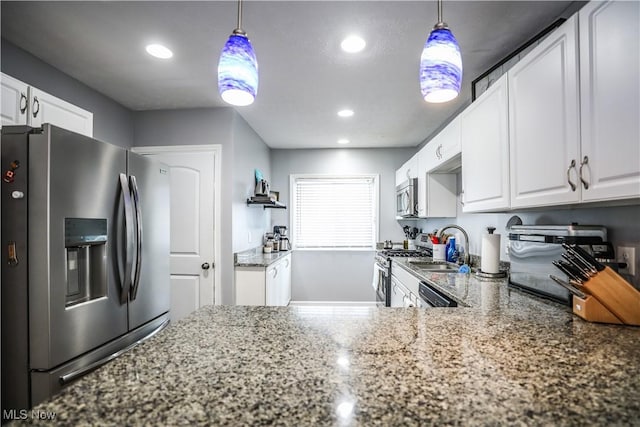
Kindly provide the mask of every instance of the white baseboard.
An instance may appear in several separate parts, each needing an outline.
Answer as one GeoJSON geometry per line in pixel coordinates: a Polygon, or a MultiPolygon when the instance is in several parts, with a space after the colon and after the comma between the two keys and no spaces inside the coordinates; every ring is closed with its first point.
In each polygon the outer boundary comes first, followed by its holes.
{"type": "Polygon", "coordinates": [[[376,301],[290,301],[288,306],[336,306],[340,307],[351,306],[357,306],[361,307],[366,306],[376,307],[376,301]]]}

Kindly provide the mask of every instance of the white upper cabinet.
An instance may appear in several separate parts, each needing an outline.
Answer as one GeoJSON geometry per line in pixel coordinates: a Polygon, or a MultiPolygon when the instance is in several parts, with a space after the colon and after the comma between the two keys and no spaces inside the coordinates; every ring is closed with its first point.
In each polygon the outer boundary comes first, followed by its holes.
{"type": "Polygon", "coordinates": [[[28,92],[29,86],[26,84],[5,74],[1,74],[0,79],[1,92],[0,96],[1,104],[1,122],[2,126],[7,125],[26,125],[28,117],[28,104],[29,106],[28,92]]]}
{"type": "Polygon", "coordinates": [[[462,212],[474,212],[508,210],[510,205],[508,95],[507,76],[506,74],[499,79],[470,106],[461,115],[462,174],[462,212]]]}
{"type": "Polygon", "coordinates": [[[71,131],[88,136],[93,136],[93,114],[67,102],[46,93],[35,88],[30,87],[31,95],[31,126],[37,127],[45,123],[50,123],[71,131]]]}
{"type": "Polygon", "coordinates": [[[551,34],[508,72],[509,99],[511,208],[557,205],[578,202],[580,198],[580,181],[578,173],[580,165],[579,101],[578,90],[577,46],[576,42],[578,21],[575,15],[551,34]]]}
{"type": "Polygon", "coordinates": [[[418,178],[418,157],[416,153],[415,155],[401,166],[396,172],[396,176],[395,181],[397,186],[406,181],[413,178],[418,178]]]}
{"type": "Polygon", "coordinates": [[[589,2],[579,12],[580,37],[581,107],[582,152],[579,162],[582,169],[582,200],[595,201],[640,197],[640,5],[638,1],[616,1],[612,2],[589,2]]]}
{"type": "Polygon", "coordinates": [[[457,116],[426,145],[431,147],[425,158],[427,164],[426,166],[427,172],[440,171],[446,172],[452,160],[461,153],[460,116],[457,116]]]}
{"type": "Polygon", "coordinates": [[[38,127],[45,123],[49,123],[62,128],[91,137],[93,136],[93,114],[87,111],[22,82],[3,73],[0,75],[2,102],[1,107],[2,125],[27,125],[38,127]]]}
{"type": "Polygon", "coordinates": [[[431,217],[456,217],[456,174],[452,173],[433,174],[428,172],[438,166],[439,162],[436,155],[436,149],[439,145],[433,144],[434,138],[417,153],[418,177],[418,217],[424,218],[431,217]]]}

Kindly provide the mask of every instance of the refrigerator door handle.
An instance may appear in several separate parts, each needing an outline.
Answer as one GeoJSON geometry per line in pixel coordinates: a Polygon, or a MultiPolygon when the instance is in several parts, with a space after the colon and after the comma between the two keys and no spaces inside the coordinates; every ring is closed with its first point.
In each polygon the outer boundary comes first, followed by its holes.
{"type": "Polygon", "coordinates": [[[77,370],[61,376],[58,379],[60,385],[64,386],[70,383],[105,364],[134,348],[143,342],[154,336],[169,324],[169,320],[166,320],[155,329],[153,330],[147,335],[125,347],[118,351],[77,370]]]}
{"type": "Polygon", "coordinates": [[[120,176],[120,183],[124,205],[125,227],[125,269],[121,284],[120,304],[125,304],[128,300],[128,295],[131,287],[131,283],[133,264],[133,210],[131,196],[127,176],[121,173],[120,176]]]}
{"type": "Polygon", "coordinates": [[[138,186],[137,185],[136,177],[132,175],[130,178],[130,183],[133,199],[133,205],[135,210],[136,222],[136,255],[135,270],[132,288],[131,291],[131,300],[135,300],[136,298],[139,285],[141,269],[142,255],[142,228],[143,228],[138,186]]]}

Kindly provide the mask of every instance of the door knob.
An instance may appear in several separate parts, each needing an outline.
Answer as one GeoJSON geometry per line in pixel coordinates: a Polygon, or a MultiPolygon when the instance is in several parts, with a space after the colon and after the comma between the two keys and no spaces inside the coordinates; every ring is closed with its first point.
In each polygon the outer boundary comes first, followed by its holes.
{"type": "Polygon", "coordinates": [[[201,267],[204,270],[208,270],[210,267],[209,263],[206,263],[206,262],[202,264],[201,267]]]}

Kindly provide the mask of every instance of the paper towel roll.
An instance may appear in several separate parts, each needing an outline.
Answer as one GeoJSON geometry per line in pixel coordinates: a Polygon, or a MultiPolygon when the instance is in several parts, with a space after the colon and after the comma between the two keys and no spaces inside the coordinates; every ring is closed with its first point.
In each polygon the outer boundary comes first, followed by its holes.
{"type": "Polygon", "coordinates": [[[481,254],[481,271],[485,273],[499,273],[500,249],[500,234],[484,234],[482,239],[481,254]]]}

